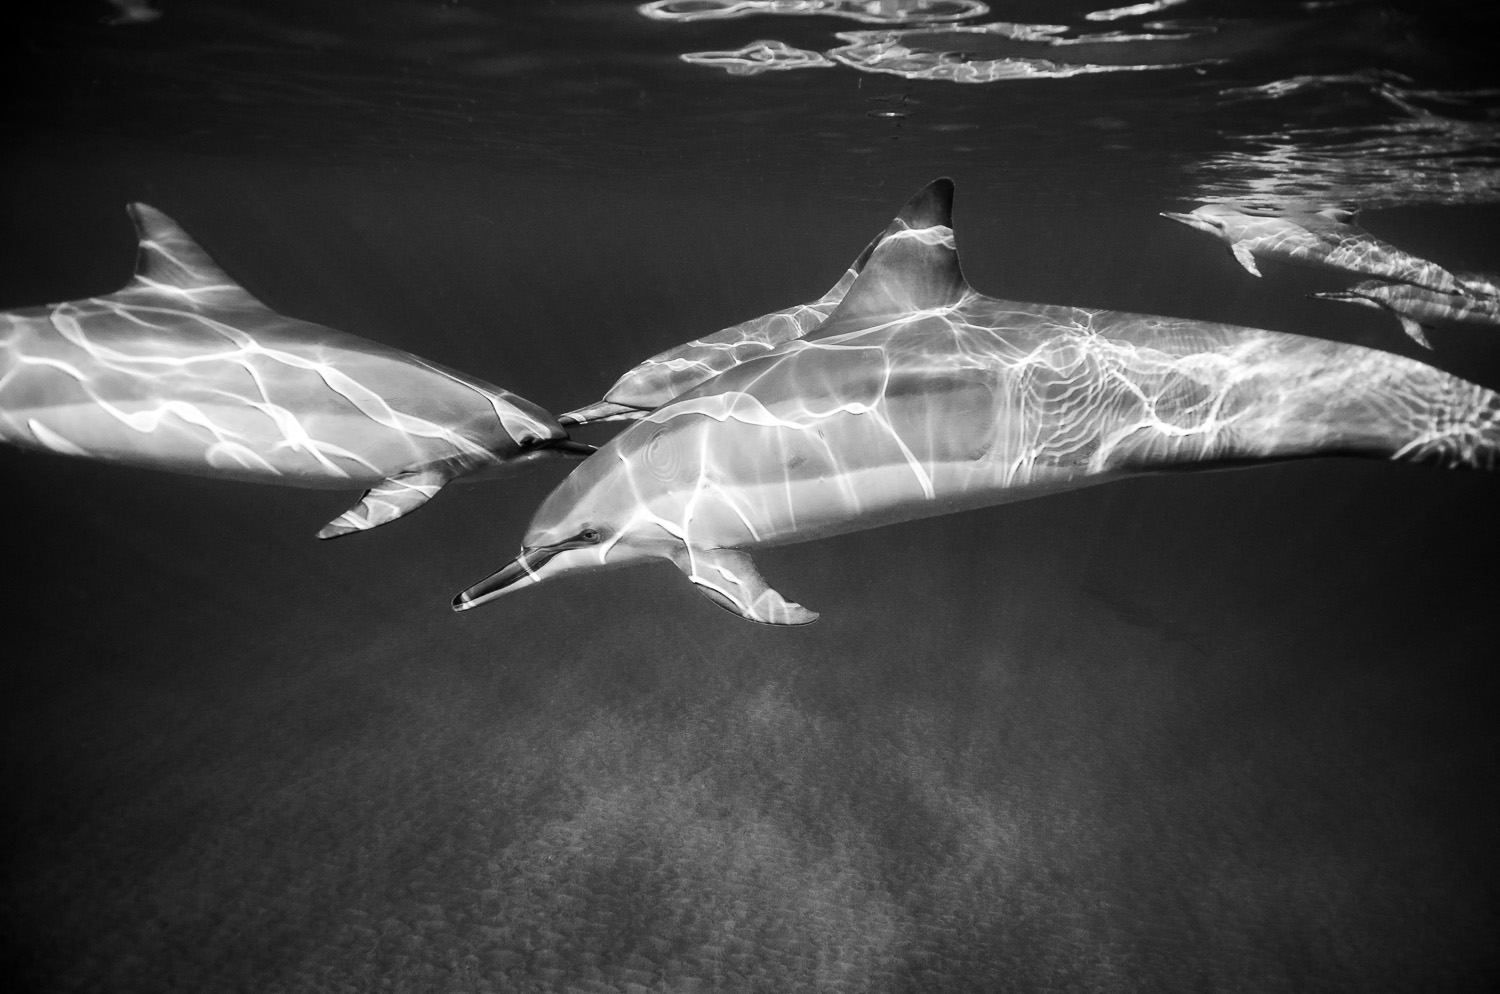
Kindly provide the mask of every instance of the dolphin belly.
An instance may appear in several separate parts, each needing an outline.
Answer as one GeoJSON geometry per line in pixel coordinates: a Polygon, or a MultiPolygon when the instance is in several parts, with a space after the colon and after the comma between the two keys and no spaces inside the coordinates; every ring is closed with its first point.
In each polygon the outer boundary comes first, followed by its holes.
{"type": "Polygon", "coordinates": [[[107,403],[83,402],[7,410],[0,422],[0,438],[19,446],[161,470],[311,488],[342,489],[370,485],[410,467],[441,459],[441,453],[424,451],[407,435],[374,425],[361,416],[294,419],[284,411],[265,412],[238,405],[192,404],[184,401],[107,403]]]}

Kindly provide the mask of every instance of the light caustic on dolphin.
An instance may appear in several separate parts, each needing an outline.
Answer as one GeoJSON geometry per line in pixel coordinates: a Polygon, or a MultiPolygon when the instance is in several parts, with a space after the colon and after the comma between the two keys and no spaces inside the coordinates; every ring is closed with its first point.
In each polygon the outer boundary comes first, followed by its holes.
{"type": "Polygon", "coordinates": [[[145,204],[130,206],[140,239],[135,278],[114,294],[0,314],[0,439],[19,446],[183,473],[323,489],[370,488],[358,504],[321,529],[320,538],[333,537],[383,524],[420,506],[454,478],[493,474],[536,459],[583,456],[593,448],[569,441],[563,428],[541,408],[506,391],[402,351],[273,312],[237,284],[170,218],[145,204]]]}
{"type": "MultiPolygon", "coordinates": [[[[571,574],[663,558],[675,563],[710,600],[755,622],[802,625],[817,616],[766,585],[747,551],[1085,486],[1137,473],[1300,456],[1351,454],[1493,468],[1500,454],[1500,395],[1402,356],[1300,336],[1182,319],[997,300],[975,293],[961,275],[950,225],[894,233],[881,243],[817,341],[797,340],[727,371],[633,424],[574,470],[537,510],[515,561],[458,596],[455,609],[473,608],[514,589],[571,574]]],[[[952,184],[940,179],[926,193],[947,212],[952,184]]]]}
{"type": "Polygon", "coordinates": [[[1457,276],[1435,263],[1407,253],[1369,234],[1355,223],[1356,212],[1340,208],[1328,208],[1317,211],[1284,211],[1271,214],[1252,213],[1226,205],[1208,204],[1187,213],[1162,212],[1162,216],[1181,222],[1226,244],[1242,267],[1255,276],[1261,276],[1256,259],[1271,259],[1319,268],[1334,269],[1417,286],[1448,294],[1465,294],[1469,292],[1457,276]]]}

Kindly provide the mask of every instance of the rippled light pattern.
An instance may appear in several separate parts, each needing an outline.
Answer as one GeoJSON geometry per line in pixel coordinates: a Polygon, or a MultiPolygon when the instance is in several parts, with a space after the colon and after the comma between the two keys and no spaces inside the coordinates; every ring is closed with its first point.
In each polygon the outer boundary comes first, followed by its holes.
{"type": "Polygon", "coordinates": [[[864,23],[899,24],[918,22],[951,22],[988,14],[989,6],[977,0],[656,0],[636,7],[639,13],[652,20],[675,21],[726,20],[758,15],[815,15],[839,17],[864,23]]]}
{"type": "Polygon", "coordinates": [[[1353,223],[1354,212],[1333,207],[1315,212],[1286,212],[1269,215],[1249,213],[1230,206],[1209,204],[1186,214],[1163,212],[1162,216],[1181,222],[1226,244],[1242,267],[1254,276],[1261,276],[1255,259],[1269,259],[1378,277],[1386,281],[1409,283],[1447,294],[1464,293],[1463,285],[1453,274],[1437,264],[1409,254],[1370,235],[1353,223]]]}
{"type": "Polygon", "coordinates": [[[732,75],[748,76],[773,71],[785,71],[807,68],[830,68],[837,65],[821,53],[795,48],[775,40],[758,40],[738,50],[684,53],[679,57],[684,62],[723,69],[732,75]]]}
{"type": "Polygon", "coordinates": [[[232,280],[166,215],[142,203],[129,207],[140,238],[135,278],[114,294],[0,314],[0,439],[17,446],[177,472],[313,488],[370,488],[365,498],[318,533],[323,539],[377,526],[417,508],[451,479],[495,472],[533,459],[583,454],[548,413],[515,395],[401,351],[271,311],[232,280]]]}
{"type": "Polygon", "coordinates": [[[1087,20],[1098,21],[1109,21],[1152,14],[1185,3],[1187,0],[1154,0],[1154,2],[1143,3],[1091,12],[1085,15],[1087,20]]]}
{"type": "MultiPolygon", "coordinates": [[[[1144,472],[1305,455],[1350,454],[1493,468],[1500,453],[1500,395],[1406,357],[1301,336],[1173,318],[998,300],[973,292],[962,276],[948,223],[900,231],[883,240],[818,340],[792,340],[766,356],[738,365],[636,422],[576,469],[535,514],[518,559],[457,597],[454,608],[472,608],[515,588],[563,575],[659,558],[673,561],[709,599],[751,621],[803,625],[817,616],[765,584],[747,551],[1057,492],[1144,472]]],[[[935,214],[947,219],[952,184],[941,180],[928,187],[935,214]]]]}
{"type": "Polygon", "coordinates": [[[1347,290],[1312,294],[1317,298],[1347,302],[1387,311],[1397,318],[1406,334],[1423,347],[1432,348],[1425,330],[1436,324],[1458,324],[1500,328],[1500,302],[1494,277],[1462,272],[1459,277],[1473,296],[1438,292],[1424,287],[1376,280],[1362,282],[1347,290]]]}
{"type": "Polygon", "coordinates": [[[837,38],[847,43],[826,53],[830,58],[861,71],[898,75],[910,79],[936,80],[964,84],[977,84],[1028,79],[1061,78],[1095,73],[1173,69],[1199,62],[1167,62],[1091,61],[1091,56],[1113,54],[1111,47],[1121,42],[1148,40],[1156,36],[1095,35],[1071,40],[1055,37],[1068,30],[1065,26],[996,22],[985,25],[899,31],[859,31],[838,33],[837,38]]]}

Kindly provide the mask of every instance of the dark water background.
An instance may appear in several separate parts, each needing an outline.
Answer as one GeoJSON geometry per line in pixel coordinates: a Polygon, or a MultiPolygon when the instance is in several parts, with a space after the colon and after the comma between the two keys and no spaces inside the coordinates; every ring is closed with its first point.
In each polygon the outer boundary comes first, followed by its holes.
{"type": "MultiPolygon", "coordinates": [[[[711,606],[665,564],[556,583],[456,617],[448,598],[507,559],[561,467],[508,483],[452,487],[411,519],[329,544],[311,535],[358,496],[241,486],[3,450],[5,639],[0,685],[5,830],[0,966],[29,989],[74,991],[1283,991],[1488,990],[1500,983],[1497,626],[1500,480],[1373,461],[1315,461],[1220,474],[1163,476],[759,553],[767,579],[823,617],[801,631],[752,627],[711,606]]],[[[1417,353],[1388,316],[1304,298],[1349,280],[1268,263],[1255,281],[1220,248],[1155,213],[1254,191],[1363,202],[1369,231],[1454,269],[1500,271],[1493,15],[1482,5],[1336,5],[1357,28],[1210,68],[966,86],[830,69],[737,79],[674,57],[770,37],[816,49],[857,24],[820,17],[661,25],[621,3],[162,3],[159,21],[106,27],[106,4],[62,5],[18,26],[5,61],[10,141],[0,165],[0,308],[106,293],[129,278],[134,240],[122,206],[141,199],[170,213],[250,290],[275,309],[417,352],[563,410],[594,400],[627,366],[668,345],[822,293],[912,191],[941,173],[957,180],[956,231],[970,282],[992,295],[1231,321],[1417,353]],[[1313,71],[1357,76],[1274,100],[1223,95],[1313,71]],[[1384,85],[1429,114],[1396,108],[1384,85]]],[[[1437,365],[1500,388],[1500,338],[1484,328],[1435,332],[1437,365]]],[[[1163,14],[1197,18],[1312,17],[1295,4],[1198,3],[1163,14]]],[[[990,17],[1079,25],[1087,4],[1015,3],[990,17]]]]}

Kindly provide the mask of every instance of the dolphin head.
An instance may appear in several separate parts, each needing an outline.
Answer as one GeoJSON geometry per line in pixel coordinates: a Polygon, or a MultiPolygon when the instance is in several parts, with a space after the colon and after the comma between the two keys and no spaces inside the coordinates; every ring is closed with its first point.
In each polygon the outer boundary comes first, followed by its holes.
{"type": "Polygon", "coordinates": [[[1349,303],[1371,308],[1379,309],[1392,306],[1395,301],[1402,296],[1405,289],[1402,285],[1375,280],[1361,282],[1344,290],[1310,293],[1311,298],[1349,303]]]}
{"type": "Polygon", "coordinates": [[[1228,228],[1229,217],[1235,213],[1232,209],[1217,205],[1202,205],[1189,213],[1161,212],[1161,216],[1177,221],[1206,234],[1226,241],[1231,237],[1228,228]]]}
{"type": "Polygon", "coordinates": [[[509,591],[563,575],[613,568],[658,558],[673,559],[684,548],[683,543],[644,508],[625,461],[619,459],[613,443],[581,463],[544,502],[533,517],[517,557],[506,566],[458,595],[453,602],[454,610],[466,610],[488,602],[509,591]]]}
{"type": "Polygon", "coordinates": [[[717,370],[695,358],[693,354],[702,348],[697,342],[690,342],[645,360],[621,375],[605,394],[603,401],[560,415],[559,421],[565,425],[605,421],[635,420],[671,401],[675,397],[714,375],[717,370]]]}

